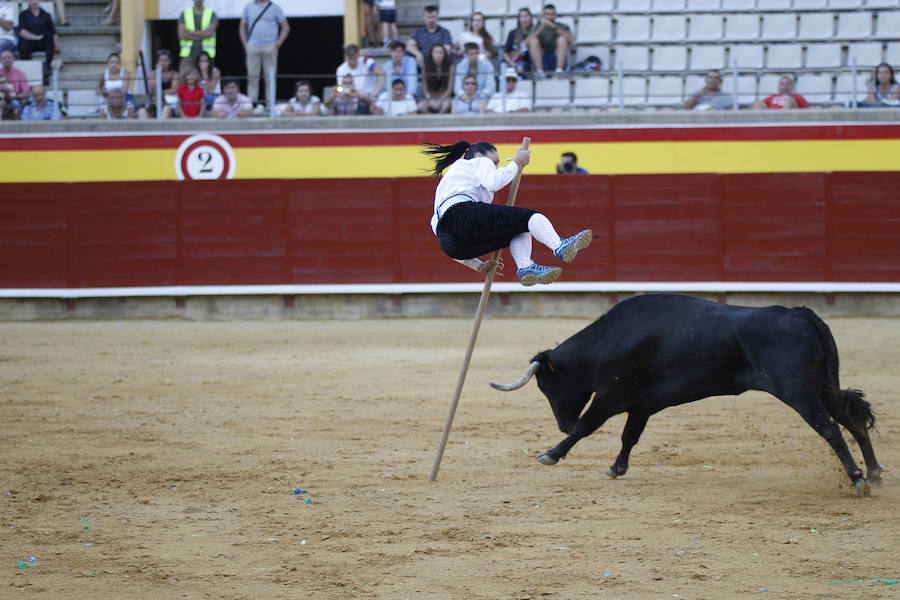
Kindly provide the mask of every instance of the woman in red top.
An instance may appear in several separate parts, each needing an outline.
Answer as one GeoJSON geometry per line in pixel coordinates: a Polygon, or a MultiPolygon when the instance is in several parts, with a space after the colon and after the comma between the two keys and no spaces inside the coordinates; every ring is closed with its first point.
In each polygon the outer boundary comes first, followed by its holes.
{"type": "Polygon", "coordinates": [[[179,118],[196,118],[204,116],[205,108],[205,89],[199,85],[199,74],[195,69],[186,74],[185,79],[185,83],[180,86],[177,93],[179,118]]]}

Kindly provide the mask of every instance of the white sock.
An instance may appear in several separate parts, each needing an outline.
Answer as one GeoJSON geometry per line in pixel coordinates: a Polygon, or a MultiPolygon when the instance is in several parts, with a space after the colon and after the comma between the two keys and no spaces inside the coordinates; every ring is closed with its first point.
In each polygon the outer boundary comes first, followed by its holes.
{"type": "Polygon", "coordinates": [[[516,236],[511,240],[509,248],[512,256],[516,264],[518,269],[524,268],[530,266],[533,262],[531,258],[532,244],[532,236],[527,233],[523,233],[516,236]]]}
{"type": "Polygon", "coordinates": [[[552,250],[556,250],[561,245],[561,240],[550,221],[543,214],[536,213],[530,217],[528,223],[529,233],[539,242],[545,245],[552,250]]]}

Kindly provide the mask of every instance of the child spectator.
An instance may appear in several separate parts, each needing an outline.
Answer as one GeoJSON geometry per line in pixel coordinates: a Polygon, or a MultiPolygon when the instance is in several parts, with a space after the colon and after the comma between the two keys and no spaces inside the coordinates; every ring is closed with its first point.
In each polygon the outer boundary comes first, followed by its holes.
{"type": "Polygon", "coordinates": [[[517,27],[508,34],[503,53],[503,62],[509,67],[514,68],[519,75],[522,76],[530,71],[530,62],[528,51],[527,39],[533,28],[533,15],[528,7],[519,9],[517,20],[517,27]]]}
{"type": "Polygon", "coordinates": [[[390,96],[388,92],[383,92],[376,103],[375,108],[375,114],[380,115],[396,116],[416,113],[418,108],[415,99],[407,92],[405,83],[403,79],[397,78],[392,82],[390,96]]]}
{"type": "Polygon", "coordinates": [[[253,106],[248,96],[239,93],[239,86],[237,80],[230,78],[224,78],[222,84],[222,95],[217,98],[213,105],[213,108],[210,116],[214,118],[244,118],[251,117],[253,113],[253,106]]]}
{"type": "Polygon", "coordinates": [[[433,45],[443,45],[446,56],[450,56],[452,49],[452,37],[449,31],[438,24],[439,14],[438,7],[434,5],[427,5],[424,10],[424,26],[416,29],[407,43],[407,51],[414,57],[420,69],[424,69],[426,59],[433,45]]]}
{"type": "Polygon", "coordinates": [[[526,40],[532,62],[538,76],[543,76],[544,72],[554,68],[558,74],[565,70],[570,47],[575,43],[574,37],[567,25],[556,22],[557,12],[555,6],[550,3],[544,6],[542,19],[526,40]]]}
{"type": "Polygon", "coordinates": [[[424,114],[433,113],[449,113],[451,104],[455,69],[443,45],[437,44],[432,46],[426,59],[423,74],[423,98],[419,105],[419,112],[424,114]]]}
{"type": "Polygon", "coordinates": [[[311,94],[311,89],[310,82],[306,80],[299,80],[295,85],[295,95],[290,101],[283,111],[282,116],[317,116],[321,115],[321,100],[316,96],[311,94]]]}
{"type": "Polygon", "coordinates": [[[466,75],[463,79],[462,87],[463,92],[454,98],[451,108],[451,114],[479,114],[485,112],[487,96],[479,92],[476,76],[470,75],[466,75]]]}
{"type": "Polygon", "coordinates": [[[20,118],[19,113],[14,103],[15,101],[6,89],[0,89],[0,120],[19,120],[20,118]]]}
{"type": "Polygon", "coordinates": [[[405,46],[400,40],[393,40],[390,45],[390,51],[391,59],[382,66],[387,81],[393,81],[398,78],[404,79],[405,85],[407,92],[415,97],[419,97],[418,74],[418,70],[416,62],[414,58],[406,53],[405,46]]]}
{"type": "Polygon", "coordinates": [[[464,46],[465,55],[455,67],[455,77],[454,94],[458,96],[463,93],[463,80],[468,74],[476,77],[478,90],[489,96],[496,90],[495,72],[492,63],[480,55],[478,46],[473,42],[467,42],[464,46]]]}
{"type": "Polygon", "coordinates": [[[385,47],[389,47],[391,43],[399,38],[398,29],[396,19],[396,4],[395,0],[377,0],[376,4],[378,8],[380,21],[382,42],[385,47]]]}
{"type": "Polygon", "coordinates": [[[178,98],[178,116],[181,118],[198,118],[204,116],[206,104],[205,99],[205,90],[199,84],[199,73],[195,70],[191,70],[185,76],[185,83],[179,87],[177,94],[178,98]]]}
{"type": "Polygon", "coordinates": [[[458,39],[454,44],[454,50],[457,55],[463,55],[465,44],[470,43],[477,44],[480,57],[488,61],[493,64],[497,58],[497,51],[492,36],[485,28],[485,17],[483,13],[479,12],[474,12],[467,23],[467,29],[463,31],[458,39]]]}
{"type": "Polygon", "coordinates": [[[46,89],[41,85],[35,85],[31,89],[32,100],[23,108],[21,117],[23,121],[52,120],[57,120],[61,119],[61,114],[55,102],[51,99],[46,99],[46,89]]]}
{"type": "Polygon", "coordinates": [[[126,95],[119,89],[114,89],[109,91],[106,99],[106,103],[100,108],[99,119],[106,120],[135,119],[136,115],[133,107],[130,103],[126,101],[126,95]]]}
{"type": "Polygon", "coordinates": [[[764,99],[758,100],[751,105],[751,109],[780,109],[809,108],[809,103],[803,96],[793,93],[794,87],[794,80],[786,74],[780,77],[778,84],[778,93],[770,96],[764,99]]]}

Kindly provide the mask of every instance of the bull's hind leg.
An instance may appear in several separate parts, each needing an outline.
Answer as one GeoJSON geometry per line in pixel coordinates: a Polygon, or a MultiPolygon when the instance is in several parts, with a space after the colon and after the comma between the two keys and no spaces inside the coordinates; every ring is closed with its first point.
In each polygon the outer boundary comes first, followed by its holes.
{"type": "Polygon", "coordinates": [[[874,454],[874,450],[867,430],[853,423],[848,416],[838,414],[834,415],[834,419],[848,430],[857,442],[863,455],[867,469],[867,478],[870,483],[874,485],[879,485],[882,483],[881,470],[881,466],[874,454]]]}
{"type": "Polygon", "coordinates": [[[622,447],[613,465],[608,468],[606,472],[607,477],[615,478],[623,475],[627,472],[629,465],[629,458],[631,450],[637,443],[648,421],[650,415],[645,413],[640,413],[630,412],[622,434],[622,447]]]}
{"type": "Polygon", "coordinates": [[[841,434],[839,425],[836,421],[832,420],[818,396],[805,394],[797,396],[777,396],[784,402],[796,410],[812,428],[828,442],[842,463],[859,497],[870,495],[869,485],[862,472],[853,459],[846,443],[841,434]]]}

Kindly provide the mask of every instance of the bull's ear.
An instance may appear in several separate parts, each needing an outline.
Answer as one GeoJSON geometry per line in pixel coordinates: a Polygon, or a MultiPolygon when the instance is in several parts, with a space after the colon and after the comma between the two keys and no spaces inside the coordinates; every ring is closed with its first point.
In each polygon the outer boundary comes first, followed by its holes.
{"type": "Polygon", "coordinates": [[[531,360],[536,361],[543,367],[547,367],[551,372],[555,372],[556,368],[549,356],[549,351],[543,351],[538,354],[531,360]]]}

